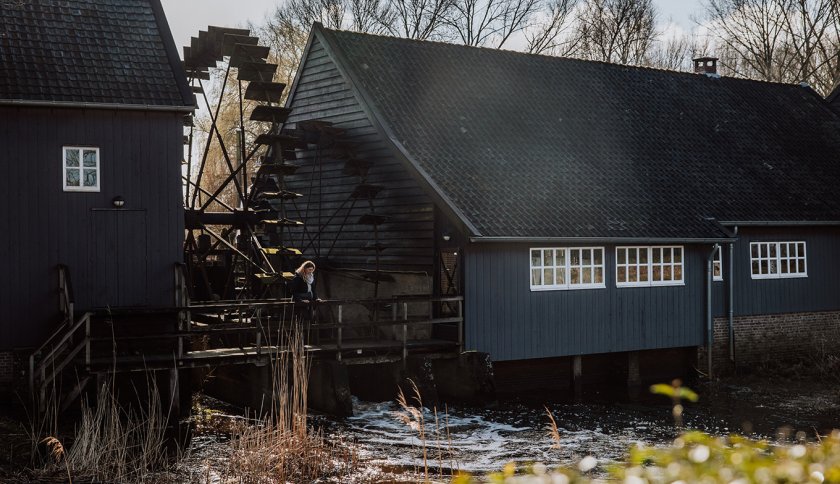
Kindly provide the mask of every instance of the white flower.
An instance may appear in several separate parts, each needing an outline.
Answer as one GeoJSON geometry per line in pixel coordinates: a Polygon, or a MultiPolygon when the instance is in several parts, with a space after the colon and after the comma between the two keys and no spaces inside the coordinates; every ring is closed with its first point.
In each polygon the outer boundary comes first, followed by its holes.
{"type": "Polygon", "coordinates": [[[794,445],[787,451],[790,457],[795,459],[803,457],[806,453],[806,447],[803,445],[794,445]]]}
{"type": "Polygon", "coordinates": [[[821,483],[825,480],[823,473],[818,471],[813,471],[810,475],[811,480],[816,482],[821,483]]]}

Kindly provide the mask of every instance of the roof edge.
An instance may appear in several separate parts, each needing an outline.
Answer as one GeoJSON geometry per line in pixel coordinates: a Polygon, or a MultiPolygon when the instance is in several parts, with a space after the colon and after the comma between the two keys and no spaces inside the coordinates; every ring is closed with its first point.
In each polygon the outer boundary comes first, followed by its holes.
{"type": "Polygon", "coordinates": [[[719,224],[727,226],[776,226],[781,227],[806,226],[840,226],[840,221],[825,220],[823,221],[720,221],[719,224]]]}
{"type": "Polygon", "coordinates": [[[666,238],[646,237],[520,237],[490,236],[488,237],[470,237],[470,242],[483,243],[510,243],[523,242],[546,243],[611,243],[615,242],[628,243],[654,243],[658,244],[671,243],[695,243],[699,244],[712,243],[734,243],[738,237],[708,238],[678,238],[670,237],[666,238]]]}
{"type": "Polygon", "coordinates": [[[194,112],[196,106],[166,105],[150,105],[130,104],[108,103],[97,103],[54,101],[39,101],[8,99],[0,99],[0,106],[11,107],[38,107],[61,108],[92,109],[115,110],[148,111],[190,113],[194,112]]]}
{"type": "Polygon", "coordinates": [[[175,81],[178,86],[184,106],[196,106],[196,101],[191,89],[173,37],[160,0],[149,0],[159,32],[160,38],[164,45],[167,56],[175,81]]]}
{"type": "Polygon", "coordinates": [[[333,59],[339,71],[347,81],[353,93],[359,99],[363,109],[369,117],[377,130],[391,146],[394,152],[414,173],[426,187],[431,196],[440,205],[446,209],[453,218],[459,221],[475,236],[481,236],[481,232],[477,228],[445,193],[441,189],[433,179],[425,172],[396,138],[391,128],[379,111],[370,101],[371,97],[367,95],[350,68],[351,64],[345,58],[343,54],[334,44],[328,30],[319,22],[314,22],[310,33],[315,35],[321,40],[328,55],[333,59]]]}

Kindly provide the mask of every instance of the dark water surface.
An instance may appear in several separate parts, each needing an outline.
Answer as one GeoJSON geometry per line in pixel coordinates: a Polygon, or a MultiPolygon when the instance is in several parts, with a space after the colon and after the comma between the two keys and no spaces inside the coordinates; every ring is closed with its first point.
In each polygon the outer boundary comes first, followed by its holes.
{"type": "MultiPolygon", "coordinates": [[[[631,444],[668,445],[677,434],[668,398],[645,395],[634,403],[625,398],[596,398],[598,403],[551,403],[546,405],[556,420],[560,438],[559,443],[554,441],[547,430],[549,420],[544,406],[534,404],[534,398],[508,400],[483,408],[453,406],[438,410],[437,419],[433,410],[424,410],[425,436],[421,441],[416,417],[409,426],[399,418],[407,413],[395,403],[354,402],[355,417],[339,420],[322,420],[327,436],[355,442],[359,448],[361,457],[370,465],[414,471],[423,467],[423,441],[426,448],[426,461],[431,469],[458,469],[476,473],[499,470],[506,462],[541,462],[550,466],[562,465],[573,466],[586,456],[594,456],[600,465],[622,461],[631,444]]],[[[771,440],[799,438],[815,440],[817,435],[840,427],[840,384],[815,379],[767,380],[738,379],[697,386],[701,401],[685,404],[685,427],[719,435],[738,433],[771,440]]]]}

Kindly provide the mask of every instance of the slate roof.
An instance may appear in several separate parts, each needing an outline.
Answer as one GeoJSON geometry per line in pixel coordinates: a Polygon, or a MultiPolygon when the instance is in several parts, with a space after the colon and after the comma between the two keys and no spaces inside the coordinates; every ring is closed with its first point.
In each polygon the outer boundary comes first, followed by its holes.
{"type": "Polygon", "coordinates": [[[394,144],[479,236],[536,238],[547,237],[696,239],[724,237],[720,227],[706,218],[722,221],[840,221],[840,163],[840,119],[813,90],[805,87],[675,72],[329,30],[316,26],[316,32],[389,134],[394,144]]]}
{"type": "Polygon", "coordinates": [[[98,103],[128,105],[169,106],[188,106],[194,104],[171,36],[158,0],[27,0],[23,2],[0,2],[0,100],[26,102],[98,103]]]}

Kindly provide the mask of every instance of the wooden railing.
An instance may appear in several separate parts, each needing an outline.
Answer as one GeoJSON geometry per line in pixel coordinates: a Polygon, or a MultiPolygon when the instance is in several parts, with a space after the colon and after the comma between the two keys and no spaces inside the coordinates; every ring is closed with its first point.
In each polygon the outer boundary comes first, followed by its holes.
{"type": "Polygon", "coordinates": [[[46,403],[46,392],[49,387],[64,368],[73,361],[84,348],[86,365],[89,369],[91,355],[90,344],[90,331],[91,313],[86,313],[75,322],[74,317],[74,300],[69,270],[65,265],[59,265],[59,294],[60,310],[64,316],[60,325],[39,348],[32,353],[29,358],[29,381],[30,393],[36,402],[38,411],[43,411],[46,403]],[[82,338],[76,334],[83,330],[82,338]]]}

